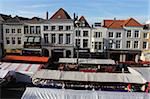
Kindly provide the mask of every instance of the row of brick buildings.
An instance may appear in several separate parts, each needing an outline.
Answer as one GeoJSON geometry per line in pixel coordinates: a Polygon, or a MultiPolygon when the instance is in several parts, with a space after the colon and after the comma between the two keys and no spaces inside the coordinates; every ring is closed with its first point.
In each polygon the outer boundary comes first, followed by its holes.
{"type": "Polygon", "coordinates": [[[2,50],[3,48],[3,53],[8,54],[38,55],[43,56],[47,56],[52,57],[57,60],[60,57],[76,57],[76,53],[78,48],[80,53],[79,57],[86,57],[111,58],[117,61],[123,62],[126,61],[134,61],[138,62],[142,51],[150,48],[150,43],[149,38],[150,40],[149,30],[147,25],[143,25],[136,20],[131,18],[124,20],[112,19],[114,20],[104,20],[101,22],[97,22],[91,26],[89,24],[83,15],[79,18],[74,14],[72,19],[70,16],[63,8],[61,8],[49,18],[48,11],[46,14],[46,19],[35,17],[31,18],[26,18],[17,16],[13,17],[6,15],[0,14],[0,24],[1,32],[0,30],[1,38],[0,43],[2,50]]]}

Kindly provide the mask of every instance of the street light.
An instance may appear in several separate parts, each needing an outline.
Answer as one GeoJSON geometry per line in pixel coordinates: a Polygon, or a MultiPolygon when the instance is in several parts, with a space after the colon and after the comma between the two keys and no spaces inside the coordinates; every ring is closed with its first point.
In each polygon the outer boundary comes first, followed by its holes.
{"type": "Polygon", "coordinates": [[[75,20],[75,25],[76,25],[78,30],[77,31],[77,38],[78,36],[77,41],[77,46],[76,44],[77,48],[77,68],[79,65],[79,27],[81,23],[81,22],[77,20],[76,22],[75,20]]]}

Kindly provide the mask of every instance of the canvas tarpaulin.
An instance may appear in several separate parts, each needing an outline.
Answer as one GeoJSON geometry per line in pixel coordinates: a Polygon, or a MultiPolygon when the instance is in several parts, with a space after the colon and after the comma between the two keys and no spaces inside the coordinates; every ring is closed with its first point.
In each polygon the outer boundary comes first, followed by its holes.
{"type": "Polygon", "coordinates": [[[150,67],[132,67],[132,69],[133,69],[139,73],[139,75],[140,73],[142,77],[143,76],[149,83],[150,81],[150,67]]]}
{"type": "Polygon", "coordinates": [[[145,81],[141,76],[130,73],[87,73],[83,72],[69,71],[63,71],[53,70],[49,70],[41,69],[41,70],[36,72],[33,76],[32,78],[33,80],[37,78],[44,79],[62,80],[77,81],[85,81],[100,82],[116,82],[131,83],[145,83],[145,81]]]}
{"type": "MultiPolygon", "coordinates": [[[[110,59],[89,59],[79,58],[79,64],[100,64],[98,65],[102,64],[105,65],[103,64],[108,64],[115,65],[115,61],[110,59]]],[[[59,58],[59,63],[72,63],[70,64],[74,63],[77,63],[77,58],[59,58]]]]}
{"type": "Polygon", "coordinates": [[[66,89],[68,90],[64,89],[55,89],[45,88],[41,88],[27,87],[26,90],[23,95],[21,99],[150,99],[150,94],[145,93],[131,92],[114,92],[100,91],[96,91],[80,90],[74,90],[66,89]]]}

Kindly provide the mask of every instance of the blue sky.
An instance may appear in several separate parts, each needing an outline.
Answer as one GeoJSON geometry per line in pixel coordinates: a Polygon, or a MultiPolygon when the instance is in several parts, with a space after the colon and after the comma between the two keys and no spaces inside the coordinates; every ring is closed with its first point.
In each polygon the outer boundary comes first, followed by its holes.
{"type": "Polygon", "coordinates": [[[14,15],[12,16],[18,15],[27,17],[31,17],[35,16],[45,18],[45,14],[47,10],[48,11],[50,16],[60,8],[64,8],[70,15],[72,18],[74,11],[78,16],[84,15],[90,23],[98,22],[103,20],[104,19],[112,19],[115,17],[118,19],[126,19],[130,17],[136,18],[138,20],[143,23],[144,22],[149,18],[150,20],[150,0],[0,0],[0,13],[9,14],[14,15]]]}

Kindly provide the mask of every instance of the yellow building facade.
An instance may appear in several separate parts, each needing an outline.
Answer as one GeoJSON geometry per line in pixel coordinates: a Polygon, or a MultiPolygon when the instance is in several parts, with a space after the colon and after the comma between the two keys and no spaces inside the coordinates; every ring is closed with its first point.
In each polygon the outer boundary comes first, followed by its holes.
{"type": "Polygon", "coordinates": [[[142,45],[143,49],[141,56],[141,60],[146,61],[150,61],[150,29],[148,28],[149,29],[144,29],[143,32],[142,39],[143,37],[142,41],[143,41],[142,45]]]}

